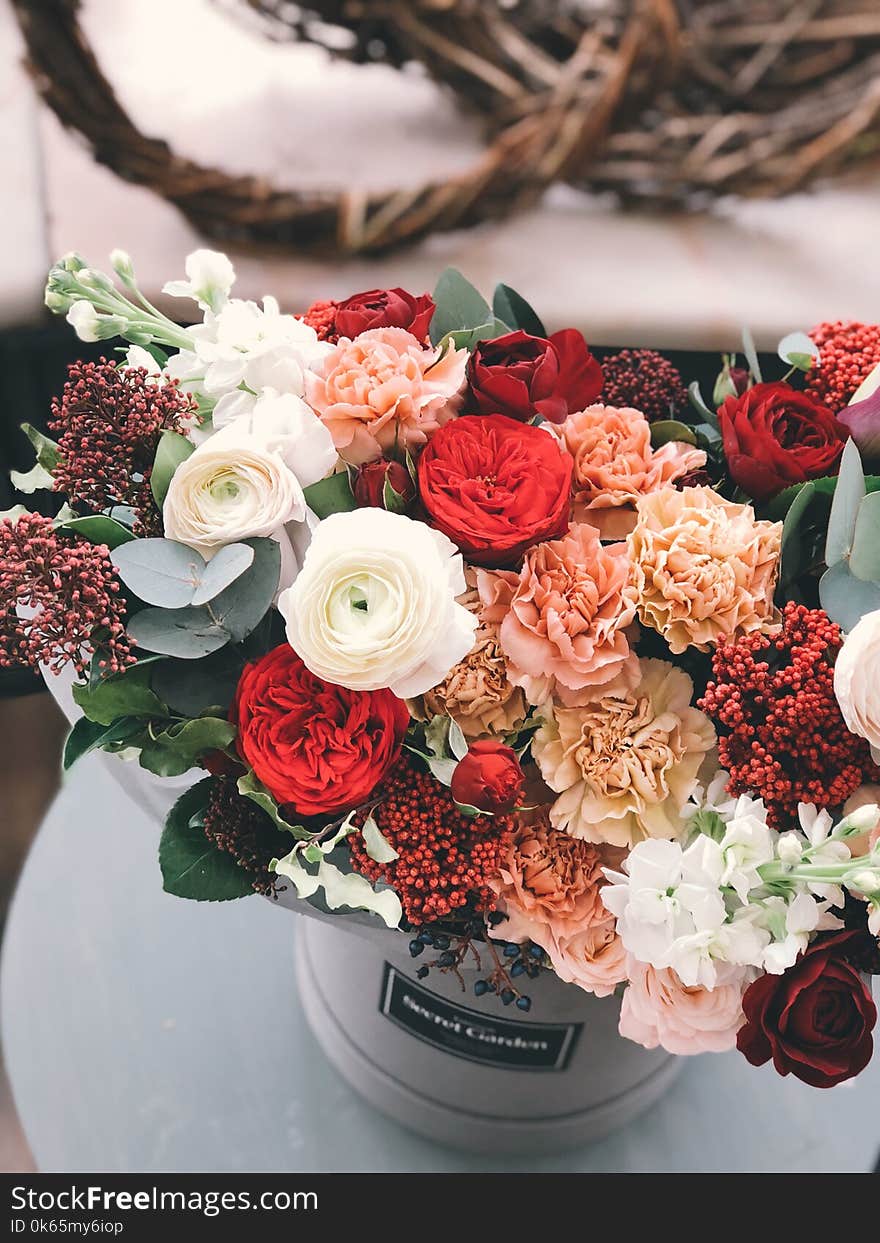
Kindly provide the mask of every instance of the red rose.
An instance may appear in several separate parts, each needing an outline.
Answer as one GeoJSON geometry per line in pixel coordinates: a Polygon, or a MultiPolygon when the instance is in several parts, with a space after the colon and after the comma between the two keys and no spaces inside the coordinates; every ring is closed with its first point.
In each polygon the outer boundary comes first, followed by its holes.
{"type": "Polygon", "coordinates": [[[600,365],[590,352],[582,335],[573,328],[554,333],[549,339],[531,336],[522,331],[515,331],[493,340],[480,343],[473,352],[468,363],[467,376],[475,410],[480,413],[502,413],[527,423],[537,414],[550,422],[561,423],[569,414],[583,409],[595,402],[602,390],[603,378],[600,365]]]}
{"type": "Polygon", "coordinates": [[[766,501],[790,485],[836,473],[848,432],[832,412],[808,393],[800,392],[783,382],[757,384],[740,396],[728,396],[718,410],[724,450],[732,479],[750,496],[759,501],[766,501]]]}
{"type": "Polygon", "coordinates": [[[364,802],[400,754],[403,737],[410,721],[406,705],[387,689],[368,692],[348,690],[325,682],[311,673],[290,646],[283,643],[243,670],[229,717],[238,728],[237,748],[256,776],[280,804],[289,804],[302,816],[326,815],[347,810],[364,802]]]}
{"type": "Polygon", "coordinates": [[[358,471],[353,490],[354,497],[359,506],[365,507],[388,508],[385,504],[385,482],[402,498],[401,503],[404,507],[414,499],[416,492],[414,483],[407,468],[398,462],[382,457],[365,464],[358,471]]]}
{"type": "Polygon", "coordinates": [[[515,752],[509,747],[495,740],[484,739],[475,741],[453,771],[450,792],[457,803],[495,813],[503,813],[512,810],[522,796],[525,778],[515,752]]]}
{"type": "Polygon", "coordinates": [[[436,306],[430,295],[415,296],[400,288],[383,290],[375,289],[355,294],[335,305],[335,332],[337,336],[353,338],[366,330],[384,327],[396,327],[405,329],[422,341],[427,338],[428,330],[436,306]]]}
{"type": "Polygon", "coordinates": [[[737,1046],[752,1065],[762,1065],[772,1058],[776,1070],[783,1075],[792,1073],[799,1079],[816,1087],[829,1087],[855,1076],[869,1063],[873,1050],[872,1032],[876,1021],[876,1008],[858,971],[845,960],[845,951],[860,934],[852,930],[819,937],[783,975],[764,974],[747,989],[742,1002],[747,1021],[737,1035],[737,1046]]]}
{"type": "Polygon", "coordinates": [[[573,459],[546,430],[497,415],[463,417],[450,422],[436,432],[423,451],[418,466],[420,493],[430,524],[448,536],[472,563],[494,567],[515,563],[531,545],[563,535],[568,527],[573,459]]]}

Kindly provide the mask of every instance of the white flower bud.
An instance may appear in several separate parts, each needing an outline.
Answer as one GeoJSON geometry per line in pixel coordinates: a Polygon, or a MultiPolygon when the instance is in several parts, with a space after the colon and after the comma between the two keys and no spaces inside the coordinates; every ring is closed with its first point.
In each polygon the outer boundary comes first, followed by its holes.
{"type": "Polygon", "coordinates": [[[856,873],[850,874],[847,878],[847,887],[857,890],[866,895],[880,892],[880,878],[875,872],[865,869],[856,873]]]}
{"type": "Polygon", "coordinates": [[[798,834],[791,832],[780,836],[777,845],[777,855],[781,862],[793,866],[798,864],[803,856],[803,845],[802,840],[798,834]]]}
{"type": "Polygon", "coordinates": [[[869,803],[855,809],[846,815],[844,822],[853,832],[863,833],[872,831],[880,821],[880,808],[877,804],[869,803]]]}
{"type": "Polygon", "coordinates": [[[120,278],[126,283],[133,283],[134,279],[134,271],[132,261],[130,256],[126,251],[119,249],[114,249],[110,255],[110,261],[114,270],[120,278]]]}
{"type": "Polygon", "coordinates": [[[71,305],[66,317],[68,323],[72,325],[79,339],[85,342],[94,342],[100,339],[100,326],[98,314],[90,302],[83,300],[77,300],[71,305]]]}

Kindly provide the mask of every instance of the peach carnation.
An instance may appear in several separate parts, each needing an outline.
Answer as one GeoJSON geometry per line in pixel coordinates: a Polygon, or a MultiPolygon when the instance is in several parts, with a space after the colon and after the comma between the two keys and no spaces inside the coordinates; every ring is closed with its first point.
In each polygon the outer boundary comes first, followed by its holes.
{"type": "Polygon", "coordinates": [[[651,447],[651,430],[647,418],[637,409],[596,404],[569,416],[557,430],[564,445],[574,460],[573,491],[576,507],[576,517],[598,526],[604,539],[626,537],[636,522],[635,503],[639,496],[654,492],[675,480],[706,465],[706,453],[682,442],[670,442],[655,450],[651,447]]]}
{"type": "Polygon", "coordinates": [[[669,663],[654,659],[639,659],[637,686],[620,681],[598,690],[588,702],[576,708],[545,704],[543,722],[533,738],[532,753],[548,786],[559,795],[549,811],[552,826],[580,838],[628,847],[647,837],[674,838],[682,832],[681,810],[696,787],[702,763],[715,746],[715,731],[707,716],[692,706],[693,684],[688,674],[669,663]]]}
{"type": "Polygon", "coordinates": [[[499,640],[508,659],[510,680],[523,687],[529,703],[538,703],[551,692],[566,702],[577,702],[587,689],[612,681],[634,665],[626,632],[635,615],[634,592],[627,588],[628,566],[627,549],[623,543],[603,547],[598,531],[588,524],[575,524],[564,538],[540,544],[528,551],[521,571],[478,571],[478,583],[485,616],[500,622],[499,640]]]}
{"type": "Polygon", "coordinates": [[[416,720],[427,720],[436,715],[447,715],[457,722],[465,736],[470,738],[488,734],[504,734],[523,724],[528,710],[522,689],[512,683],[508,677],[507,664],[499,642],[499,623],[486,618],[481,611],[475,570],[469,567],[464,572],[469,589],[458,598],[458,603],[477,615],[479,622],[473,647],[468,655],[456,664],[442,681],[423,696],[407,701],[411,714],[416,720]]]}
{"type": "Polygon", "coordinates": [[[680,490],[670,486],[638,499],[636,525],[627,540],[640,621],[661,633],[675,655],[692,645],[702,650],[733,636],[769,628],[778,617],[772,601],[781,544],[782,524],[757,519],[751,506],[727,501],[709,487],[691,487],[680,490]]]}
{"type": "Polygon", "coordinates": [[[468,352],[451,347],[442,354],[439,348],[424,348],[415,336],[402,328],[386,327],[365,331],[353,340],[343,338],[305,374],[305,398],[326,425],[342,458],[350,464],[361,464],[397,447],[415,448],[424,444],[430,435],[457,413],[464,381],[468,352]]]}
{"type": "Polygon", "coordinates": [[[627,963],[628,986],[623,997],[619,1025],[620,1035],[650,1049],[660,1046],[671,1053],[681,1055],[726,1051],[735,1047],[737,1032],[744,1022],[742,1003],[745,975],[741,968],[727,967],[712,990],[698,986],[685,986],[672,969],[657,969],[630,956],[627,963]]]}
{"type": "Polygon", "coordinates": [[[499,907],[508,917],[497,929],[496,935],[507,941],[518,942],[530,940],[548,950],[552,942],[593,924],[608,921],[609,913],[602,903],[600,893],[606,882],[602,867],[618,867],[623,856],[622,852],[601,848],[556,831],[549,824],[545,807],[528,818],[524,815],[503,860],[498,879],[491,885],[498,896],[499,907]]]}

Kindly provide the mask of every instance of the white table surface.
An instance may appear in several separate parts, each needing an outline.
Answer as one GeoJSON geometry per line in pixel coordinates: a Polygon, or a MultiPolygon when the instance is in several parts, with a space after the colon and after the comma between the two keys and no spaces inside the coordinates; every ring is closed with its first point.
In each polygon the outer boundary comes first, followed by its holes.
{"type": "Polygon", "coordinates": [[[420,1139],[374,1112],[333,1072],[304,1022],[291,967],[296,917],[259,898],[216,904],[189,903],[163,894],[156,856],[158,829],[121,792],[98,756],[75,769],[47,817],[26,865],[7,926],[2,967],[3,1045],[16,1101],[38,1165],[44,1172],[233,1171],[247,1172],[528,1170],[547,1171],[865,1171],[872,1168],[879,1142],[880,1058],[856,1083],[823,1092],[751,1067],[737,1054],[693,1058],[666,1098],[624,1131],[565,1156],[492,1159],[470,1157],[420,1139]]]}

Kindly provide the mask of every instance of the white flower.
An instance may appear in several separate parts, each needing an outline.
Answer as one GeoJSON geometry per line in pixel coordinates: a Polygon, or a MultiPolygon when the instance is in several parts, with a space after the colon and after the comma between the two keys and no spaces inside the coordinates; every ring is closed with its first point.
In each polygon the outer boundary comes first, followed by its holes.
{"type": "Polygon", "coordinates": [[[302,523],[306,519],[307,507],[299,481],[278,453],[268,451],[258,441],[234,434],[225,438],[216,435],[198,447],[176,470],[171,480],[163,507],[164,528],[167,537],[185,543],[209,558],[223,545],[256,536],[275,536],[290,522],[302,523]]]}
{"type": "Polygon", "coordinates": [[[97,312],[89,301],[82,300],[73,302],[66,316],[67,322],[73,326],[77,336],[81,341],[92,343],[101,339],[101,323],[97,312]]]}
{"type": "Polygon", "coordinates": [[[818,929],[822,908],[809,894],[800,893],[787,905],[782,897],[770,897],[763,902],[763,921],[774,937],[765,950],[762,964],[765,970],[772,974],[781,974],[793,965],[797,958],[808,946],[811,933],[818,929]]]}
{"type": "Polygon", "coordinates": [[[724,861],[721,884],[733,888],[742,902],[747,903],[750,890],[761,886],[762,882],[758,868],[774,859],[774,842],[772,833],[763,818],[750,811],[743,815],[737,815],[729,821],[720,845],[724,861]]]}
{"type": "Polygon", "coordinates": [[[780,834],[777,845],[777,855],[780,861],[790,866],[796,865],[802,860],[804,848],[801,835],[794,831],[780,834]]]}
{"type": "Polygon", "coordinates": [[[162,374],[160,366],[152,354],[145,348],[135,345],[130,345],[126,352],[125,359],[126,368],[143,368],[149,376],[158,376],[162,374]]]}
{"type": "Polygon", "coordinates": [[[304,488],[330,474],[336,465],[338,457],[330,432],[305,402],[292,394],[279,394],[267,388],[263,394],[243,413],[228,421],[220,420],[215,410],[213,424],[217,430],[212,438],[215,444],[221,437],[226,443],[235,438],[249,438],[280,456],[304,488]]]}
{"type": "Polygon", "coordinates": [[[387,511],[370,508],[331,515],[318,525],[299,574],[291,588],[282,594],[278,607],[286,619],[288,640],[311,671],[328,682],[354,689],[370,690],[387,687],[402,699],[422,694],[437,685],[471,649],[477,618],[455,600],[466,588],[461,556],[448,538],[424,524],[387,511]]]}
{"type": "Polygon", "coordinates": [[[845,639],[834,666],[834,691],[844,719],[850,731],[866,739],[870,745],[872,756],[876,762],[880,761],[880,610],[864,614],[845,639]]]}
{"type": "Polygon", "coordinates": [[[226,304],[230,290],[235,280],[235,272],[232,264],[225,254],[207,249],[199,249],[186,256],[185,269],[188,279],[168,282],[163,286],[163,292],[171,296],[193,298],[204,311],[217,312],[226,304]]]}

